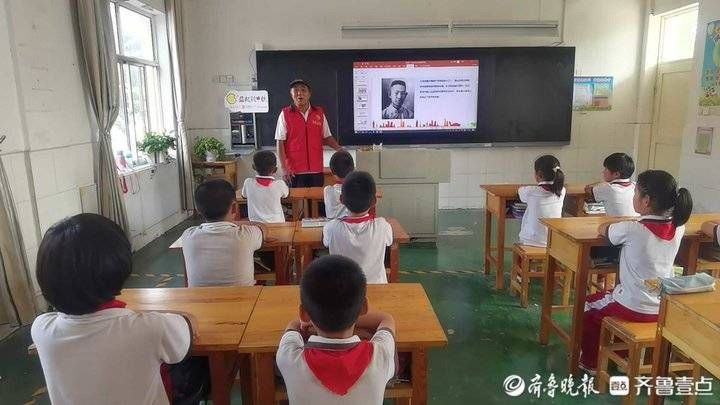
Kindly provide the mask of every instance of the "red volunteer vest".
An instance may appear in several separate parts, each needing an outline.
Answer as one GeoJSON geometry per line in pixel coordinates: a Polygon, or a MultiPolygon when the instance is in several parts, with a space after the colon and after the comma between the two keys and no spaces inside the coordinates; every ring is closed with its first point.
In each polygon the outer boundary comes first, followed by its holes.
{"type": "Polygon", "coordinates": [[[293,107],[289,106],[282,109],[287,129],[287,134],[284,148],[287,162],[286,162],[295,173],[322,173],[323,169],[323,133],[324,113],[322,108],[314,106],[311,107],[306,121],[300,111],[293,107]]]}

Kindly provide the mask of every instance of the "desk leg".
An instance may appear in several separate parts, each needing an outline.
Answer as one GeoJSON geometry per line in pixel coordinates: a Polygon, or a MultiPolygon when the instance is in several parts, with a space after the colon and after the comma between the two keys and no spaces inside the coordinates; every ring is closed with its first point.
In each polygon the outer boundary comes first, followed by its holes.
{"type": "Polygon", "coordinates": [[[252,390],[253,404],[258,405],[275,404],[275,392],[274,357],[274,353],[256,353],[251,355],[251,368],[252,390]]]}
{"type": "MultiPolygon", "coordinates": [[[[541,317],[539,341],[541,345],[547,345],[549,341],[549,335],[552,322],[552,311],[555,283],[555,273],[558,267],[555,258],[549,254],[546,257],[543,300],[541,311],[541,317]]],[[[548,242],[548,247],[551,247],[551,241],[553,234],[552,230],[550,232],[548,242]]]]}
{"type": "Polygon", "coordinates": [[[319,202],[320,201],[312,199],[314,200],[307,200],[310,202],[311,210],[311,217],[314,218],[318,218],[320,217],[319,210],[319,202]]]}
{"type": "Polygon", "coordinates": [[[590,247],[584,244],[578,251],[579,256],[577,262],[580,263],[580,267],[575,275],[575,295],[573,305],[572,321],[570,334],[568,368],[570,374],[577,374],[581,347],[581,341],[583,326],[583,315],[587,292],[588,274],[590,267],[590,247]]]}
{"type": "Polygon", "coordinates": [[[394,283],[399,281],[399,244],[395,242],[390,246],[390,277],[389,282],[394,283]]]}
{"type": "Polygon", "coordinates": [[[685,272],[686,275],[692,275],[696,273],[697,266],[697,262],[699,257],[700,244],[700,240],[697,238],[693,238],[688,245],[687,260],[687,266],[685,272]]]}
{"type": "Polygon", "coordinates": [[[234,374],[238,357],[237,352],[212,352],[208,355],[211,380],[211,397],[213,404],[222,405],[230,405],[230,393],[234,379],[234,374]]]}
{"type": "Polygon", "coordinates": [[[504,268],[505,246],[505,232],[506,216],[501,213],[498,215],[497,236],[497,245],[496,268],[497,272],[496,281],[496,289],[500,290],[504,289],[504,268]]]}
{"type": "Polygon", "coordinates": [[[294,199],[293,199],[291,203],[292,215],[292,220],[295,221],[299,221],[300,219],[300,214],[301,210],[302,200],[294,199]]]}
{"type": "MultiPolygon", "coordinates": [[[[664,322],[666,311],[666,300],[662,300],[659,312],[659,316],[656,335],[655,348],[653,351],[652,381],[656,381],[657,377],[664,377],[669,375],[669,365],[671,349],[671,345],[667,340],[662,337],[662,329],[664,322]]],[[[652,389],[649,404],[654,405],[664,404],[664,397],[656,395],[656,390],[652,389]]]]}
{"type": "Polygon", "coordinates": [[[290,276],[289,278],[288,266],[287,262],[288,252],[287,248],[283,247],[276,247],[273,252],[274,252],[274,260],[276,276],[276,285],[284,285],[289,284],[290,276]]]}
{"type": "Polygon", "coordinates": [[[412,354],[411,375],[413,392],[411,402],[414,405],[427,405],[427,371],[428,365],[426,348],[414,350],[412,354]]]}
{"type": "Polygon", "coordinates": [[[489,275],[491,263],[490,259],[491,255],[491,237],[492,217],[492,213],[488,207],[489,199],[486,199],[485,222],[485,229],[484,252],[485,256],[484,265],[484,269],[485,275],[489,275]]]}
{"type": "Polygon", "coordinates": [[[313,257],[313,250],[311,246],[307,245],[300,246],[301,259],[300,266],[297,270],[297,274],[298,284],[303,272],[312,261],[313,257]]]}

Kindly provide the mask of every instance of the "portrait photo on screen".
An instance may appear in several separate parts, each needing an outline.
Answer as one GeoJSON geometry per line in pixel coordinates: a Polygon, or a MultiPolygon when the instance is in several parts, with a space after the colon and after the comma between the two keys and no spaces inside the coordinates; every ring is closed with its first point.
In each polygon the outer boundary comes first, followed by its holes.
{"type": "Polygon", "coordinates": [[[381,80],[382,90],[382,119],[414,119],[414,84],[411,80],[404,78],[384,78],[381,80]]]}

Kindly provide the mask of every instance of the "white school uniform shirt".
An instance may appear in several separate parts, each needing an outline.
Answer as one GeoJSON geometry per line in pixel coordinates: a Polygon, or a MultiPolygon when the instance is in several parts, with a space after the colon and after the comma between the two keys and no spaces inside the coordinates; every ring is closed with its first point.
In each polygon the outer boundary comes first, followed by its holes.
{"type": "MultiPolygon", "coordinates": [[[[285,382],[287,389],[290,405],[329,405],[341,404],[348,405],[352,404],[363,405],[373,404],[382,405],[386,384],[395,375],[395,342],[392,333],[385,329],[381,329],[376,332],[369,342],[373,345],[372,359],[362,375],[349,390],[345,395],[338,395],[326,388],[315,376],[308,365],[304,356],[304,351],[306,346],[300,333],[296,331],[286,331],[281,339],[276,356],[276,362],[285,382]]],[[[332,351],[335,345],[337,350],[342,350],[348,346],[357,345],[360,341],[359,336],[343,339],[330,339],[317,336],[310,336],[307,346],[322,346],[332,351]]]]}
{"type": "Polygon", "coordinates": [[[245,225],[240,226],[231,222],[220,221],[201,224],[187,229],[181,239],[189,287],[218,286],[251,286],[255,284],[254,275],[254,252],[262,247],[263,233],[258,227],[245,225]]]}
{"type": "Polygon", "coordinates": [[[285,223],[285,216],[282,208],[281,199],[289,196],[289,189],[286,183],[282,180],[277,180],[270,176],[258,176],[254,178],[249,178],[245,180],[240,194],[247,199],[248,213],[248,218],[252,221],[266,223],[285,223]]]}
{"type": "Polygon", "coordinates": [[[388,282],[385,267],[385,259],[386,247],[391,246],[393,242],[393,234],[391,226],[384,218],[368,215],[361,217],[348,217],[332,220],[325,224],[323,231],[323,245],[329,248],[330,254],[337,254],[348,257],[358,263],[365,274],[368,284],[384,284],[388,282]]]}
{"type": "Polygon", "coordinates": [[[133,404],[169,404],[161,377],[160,368],[162,363],[174,364],[183,360],[190,352],[192,334],[188,323],[184,317],[176,314],[146,312],[140,313],[124,308],[112,308],[78,316],[56,312],[46,313],[37,317],[33,323],[31,333],[38,352],[51,402],[56,405],[133,404]]]}
{"type": "Polygon", "coordinates": [[[646,227],[642,222],[659,224],[665,226],[672,226],[667,218],[655,216],[642,216],[639,221],[626,221],[610,225],[608,231],[608,240],[614,245],[622,245],[619,267],[620,284],[616,286],[613,292],[613,300],[634,311],[646,314],[658,314],[659,310],[660,299],[657,291],[651,292],[645,284],[645,280],[661,277],[673,277],[673,264],[685,230],[684,226],[676,227],[674,236],[669,240],[665,240],[657,236],[646,227]]]}
{"type": "Polygon", "coordinates": [[[341,218],[346,216],[350,216],[350,211],[340,202],[340,198],[342,187],[342,183],[339,184],[331,185],[324,187],[324,200],[326,216],[329,219],[341,218]]]}
{"type": "Polygon", "coordinates": [[[592,190],[595,201],[604,203],[605,211],[608,216],[640,216],[635,211],[633,205],[633,200],[635,188],[635,184],[628,179],[618,179],[608,183],[604,183],[594,186],[592,190]]]}
{"type": "Polygon", "coordinates": [[[566,192],[565,188],[562,189],[560,197],[549,191],[545,190],[541,185],[552,185],[551,181],[544,181],[535,186],[523,186],[518,189],[518,193],[521,201],[527,204],[527,208],[523,216],[521,224],[521,230],[519,235],[520,243],[526,245],[542,247],[547,247],[547,227],[539,222],[539,219],[546,218],[561,218],[563,203],[566,192]]]}

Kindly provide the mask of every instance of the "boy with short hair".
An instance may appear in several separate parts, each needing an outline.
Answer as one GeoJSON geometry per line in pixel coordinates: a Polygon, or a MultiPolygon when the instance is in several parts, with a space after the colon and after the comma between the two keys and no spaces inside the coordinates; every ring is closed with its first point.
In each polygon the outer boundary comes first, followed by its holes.
{"type": "Polygon", "coordinates": [[[265,231],[261,223],[240,223],[232,222],[237,210],[237,204],[235,200],[235,191],[230,183],[222,179],[207,181],[199,185],[195,192],[196,208],[206,222],[187,229],[182,236],[182,246],[187,275],[188,287],[217,286],[251,286],[255,284],[253,252],[261,248],[265,231]]]}
{"type": "Polygon", "coordinates": [[[193,335],[190,324],[191,317],[178,314],[154,312],[138,312],[125,308],[126,303],[116,299],[132,271],[132,258],[131,245],[122,229],[109,219],[95,214],[79,214],[56,223],[45,234],[39,248],[36,273],[38,283],[46,300],[57,312],[42,313],[34,320],[31,331],[32,338],[37,348],[51,402],[57,404],[170,404],[161,376],[161,365],[182,363],[190,353],[193,335]]]}
{"type": "Polygon", "coordinates": [[[276,358],[277,365],[285,381],[290,404],[382,404],[386,384],[395,375],[395,322],[391,315],[380,312],[368,312],[365,277],[358,264],[346,257],[330,255],[314,260],[304,273],[300,285],[300,319],[290,322],[280,342],[276,358]],[[362,341],[354,332],[355,328],[376,330],[370,341],[362,341]],[[311,330],[316,332],[305,344],[302,333],[311,330]]]}
{"type": "Polygon", "coordinates": [[[352,156],[349,152],[343,150],[334,153],[330,160],[329,165],[336,184],[326,186],[324,189],[324,200],[326,215],[327,219],[341,218],[350,215],[349,211],[340,201],[340,197],[342,190],[343,179],[354,170],[354,162],[352,156]]]}
{"type": "Polygon", "coordinates": [[[275,179],[273,175],[277,172],[277,159],[274,153],[268,150],[263,150],[255,153],[253,157],[253,168],[258,174],[253,178],[246,179],[241,190],[241,195],[247,199],[248,213],[248,220],[265,223],[285,223],[285,217],[280,199],[288,197],[289,193],[289,189],[287,185],[283,180],[275,179]]]}
{"type": "Polygon", "coordinates": [[[597,202],[603,202],[607,216],[638,216],[633,207],[633,198],[635,191],[635,185],[630,179],[634,171],[635,167],[634,163],[631,157],[624,153],[614,153],[605,158],[603,163],[604,167],[602,174],[604,182],[587,185],[585,191],[597,202]]]}
{"type": "Polygon", "coordinates": [[[393,234],[391,226],[384,218],[374,216],[368,212],[376,204],[376,186],[373,178],[368,172],[354,171],[348,175],[343,183],[340,200],[350,212],[349,216],[329,221],[323,228],[323,245],[329,248],[330,254],[338,254],[351,258],[359,264],[366,276],[368,284],[384,284],[388,282],[385,267],[385,258],[386,248],[393,244],[393,234]]]}

